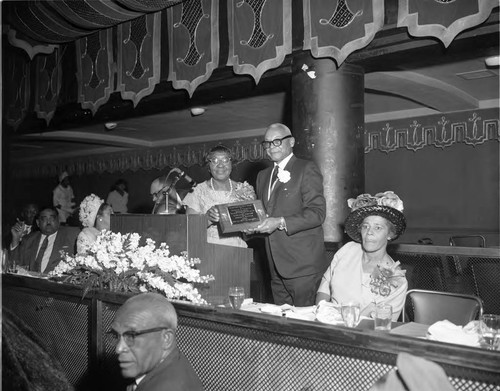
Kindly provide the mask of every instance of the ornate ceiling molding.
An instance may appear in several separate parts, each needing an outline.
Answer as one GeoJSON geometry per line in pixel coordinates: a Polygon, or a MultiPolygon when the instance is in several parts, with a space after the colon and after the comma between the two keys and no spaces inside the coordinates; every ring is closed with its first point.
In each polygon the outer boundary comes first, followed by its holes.
{"type": "MultiPolygon", "coordinates": [[[[134,150],[130,151],[101,154],[55,160],[42,161],[35,163],[12,165],[12,177],[25,178],[55,177],[59,172],[66,171],[71,175],[94,175],[106,173],[157,169],[161,170],[170,167],[189,167],[195,165],[205,165],[205,156],[212,147],[219,143],[215,142],[180,145],[161,148],[134,150]]],[[[259,138],[247,138],[234,140],[224,140],[224,145],[231,149],[237,161],[260,161],[266,157],[259,138]]]]}

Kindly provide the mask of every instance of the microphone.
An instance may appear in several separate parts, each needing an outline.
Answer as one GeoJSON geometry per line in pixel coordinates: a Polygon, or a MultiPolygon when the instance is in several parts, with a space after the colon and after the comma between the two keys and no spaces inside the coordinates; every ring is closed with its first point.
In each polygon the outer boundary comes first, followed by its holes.
{"type": "Polygon", "coordinates": [[[196,181],[195,181],[183,171],[179,169],[177,169],[179,173],[179,178],[183,178],[188,182],[190,186],[194,187],[197,185],[196,181]]]}
{"type": "Polygon", "coordinates": [[[197,185],[196,181],[183,171],[180,169],[176,167],[177,168],[173,168],[170,172],[174,171],[175,172],[179,175],[179,179],[182,178],[183,178],[188,182],[191,187],[195,187],[197,185]]]}

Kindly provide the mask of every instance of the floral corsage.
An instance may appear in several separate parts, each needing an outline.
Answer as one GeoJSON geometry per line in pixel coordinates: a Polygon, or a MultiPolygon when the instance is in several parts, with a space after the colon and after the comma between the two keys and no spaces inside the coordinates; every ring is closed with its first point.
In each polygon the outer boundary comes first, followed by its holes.
{"type": "Polygon", "coordinates": [[[287,183],[291,178],[290,172],[286,170],[283,169],[279,169],[278,174],[277,173],[278,178],[281,183],[287,183]]]}
{"type": "Polygon", "coordinates": [[[252,186],[245,181],[245,182],[241,183],[237,183],[235,187],[234,194],[237,200],[239,201],[243,201],[252,200],[256,199],[256,195],[253,186],[252,186]]]}
{"type": "Polygon", "coordinates": [[[398,288],[402,284],[404,280],[406,271],[400,268],[400,262],[392,263],[392,266],[386,264],[381,266],[379,265],[374,269],[371,275],[370,286],[372,293],[385,297],[389,296],[393,290],[398,288]]]}

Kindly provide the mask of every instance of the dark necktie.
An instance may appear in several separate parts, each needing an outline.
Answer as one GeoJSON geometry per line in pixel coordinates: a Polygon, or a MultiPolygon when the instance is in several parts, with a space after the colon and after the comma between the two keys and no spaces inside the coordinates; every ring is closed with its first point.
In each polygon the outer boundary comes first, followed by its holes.
{"type": "Polygon", "coordinates": [[[38,272],[42,272],[41,269],[42,260],[45,252],[48,246],[48,236],[45,236],[45,237],[39,250],[35,261],[35,269],[34,271],[38,272]]]}
{"type": "Polygon", "coordinates": [[[277,165],[276,165],[273,170],[273,172],[271,180],[271,187],[273,187],[277,179],[278,175],[279,166],[277,165]]]}
{"type": "Polygon", "coordinates": [[[270,194],[271,194],[274,188],[278,178],[278,169],[279,171],[278,165],[275,165],[273,169],[269,190],[268,199],[270,198],[270,194]]]}

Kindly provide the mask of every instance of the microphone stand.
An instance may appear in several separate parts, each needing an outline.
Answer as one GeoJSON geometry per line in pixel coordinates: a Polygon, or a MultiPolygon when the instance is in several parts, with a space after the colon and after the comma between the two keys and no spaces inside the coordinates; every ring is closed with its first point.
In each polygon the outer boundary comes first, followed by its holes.
{"type": "MultiPolygon", "coordinates": [[[[170,185],[167,189],[162,191],[163,196],[164,194],[165,204],[165,211],[167,215],[168,213],[168,199],[169,195],[168,194],[173,187],[174,189],[176,184],[179,180],[180,178],[178,175],[177,177],[173,179],[170,185]]],[[[176,203],[178,202],[176,198],[176,203]]]]}

